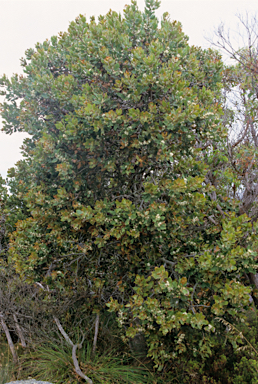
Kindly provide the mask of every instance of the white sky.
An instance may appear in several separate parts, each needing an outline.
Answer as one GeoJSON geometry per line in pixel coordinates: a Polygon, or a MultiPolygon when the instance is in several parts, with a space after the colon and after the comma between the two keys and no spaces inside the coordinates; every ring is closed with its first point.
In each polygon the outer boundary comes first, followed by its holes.
{"type": "MultiPolygon", "coordinates": [[[[130,4],[130,0],[49,0],[0,0],[0,76],[5,73],[10,76],[14,73],[21,73],[20,58],[24,56],[25,50],[32,47],[38,42],[42,42],[53,35],[57,35],[61,31],[67,30],[70,21],[74,20],[79,14],[86,14],[87,19],[93,15],[105,14],[111,9],[121,13],[125,4],[130,4]]],[[[178,0],[162,0],[160,9],[156,12],[159,18],[166,10],[173,20],[177,20],[182,23],[184,32],[190,37],[190,44],[206,47],[210,46],[203,36],[211,35],[215,28],[222,22],[237,31],[235,14],[243,14],[247,11],[254,15],[258,9],[258,2],[253,0],[178,0]]],[[[5,177],[8,168],[12,167],[21,157],[19,148],[26,134],[18,133],[8,136],[0,131],[0,174],[5,177]]],[[[144,0],[138,0],[138,5],[142,11],[144,7],[144,0]]]]}

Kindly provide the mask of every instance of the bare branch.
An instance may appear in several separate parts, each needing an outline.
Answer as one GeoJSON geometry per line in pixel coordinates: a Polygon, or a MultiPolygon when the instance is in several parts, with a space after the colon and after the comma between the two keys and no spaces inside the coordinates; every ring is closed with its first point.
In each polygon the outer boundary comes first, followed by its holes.
{"type": "Polygon", "coordinates": [[[85,380],[86,380],[87,383],[92,384],[93,384],[93,381],[82,372],[79,366],[78,360],[77,359],[76,352],[78,345],[76,344],[77,345],[73,345],[72,352],[72,357],[76,373],[85,380]]]}
{"type": "Polygon", "coordinates": [[[8,328],[4,320],[4,318],[2,314],[0,314],[1,322],[2,327],[5,333],[8,343],[10,349],[13,357],[13,362],[16,364],[18,362],[18,358],[13,342],[8,328]]]}
{"type": "Polygon", "coordinates": [[[74,344],[73,343],[63,328],[61,324],[57,318],[55,317],[54,316],[54,320],[60,332],[63,336],[69,345],[70,344],[73,348],[74,344]]]}
{"type": "Polygon", "coordinates": [[[178,263],[176,262],[172,262],[164,258],[161,258],[161,259],[164,263],[168,264],[172,267],[173,267],[178,263]]]}
{"type": "Polygon", "coordinates": [[[26,342],[21,328],[18,322],[17,318],[15,314],[13,314],[13,319],[14,317],[15,324],[17,331],[19,337],[21,342],[22,347],[26,348],[26,342]]]}
{"type": "Polygon", "coordinates": [[[92,355],[94,356],[95,354],[97,342],[98,333],[99,329],[100,316],[99,311],[96,316],[95,325],[95,330],[94,337],[93,346],[92,355]]]}
{"type": "Polygon", "coordinates": [[[59,320],[55,317],[54,316],[54,320],[60,332],[63,336],[69,345],[70,344],[72,347],[72,357],[76,373],[85,380],[89,384],[93,384],[92,380],[84,374],[81,370],[79,366],[79,363],[76,355],[76,351],[78,347],[81,348],[82,346],[83,340],[80,345],[74,344],[65,331],[62,326],[59,320]]]}

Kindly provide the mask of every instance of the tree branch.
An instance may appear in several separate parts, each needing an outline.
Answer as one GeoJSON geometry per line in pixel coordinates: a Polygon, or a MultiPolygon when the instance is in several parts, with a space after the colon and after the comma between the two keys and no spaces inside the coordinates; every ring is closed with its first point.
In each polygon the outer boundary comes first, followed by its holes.
{"type": "Polygon", "coordinates": [[[53,317],[56,324],[60,332],[63,336],[69,345],[70,344],[73,348],[74,344],[73,343],[63,328],[61,324],[58,319],[55,316],[53,317]]]}
{"type": "Polygon", "coordinates": [[[72,357],[76,373],[85,380],[86,380],[87,383],[92,384],[93,384],[92,380],[85,375],[81,370],[79,366],[79,364],[76,355],[76,350],[78,346],[77,344],[75,345],[73,345],[72,352],[72,357]]]}
{"type": "Polygon", "coordinates": [[[99,324],[100,318],[99,311],[96,316],[95,325],[95,331],[93,345],[92,355],[94,356],[95,354],[97,342],[98,333],[99,329],[99,324]]]}
{"type": "Polygon", "coordinates": [[[8,343],[10,349],[13,357],[13,362],[16,364],[18,360],[18,358],[13,342],[8,328],[5,322],[2,314],[0,314],[1,320],[1,324],[6,336],[8,343]]]}
{"type": "Polygon", "coordinates": [[[93,384],[92,380],[84,374],[81,370],[79,366],[79,363],[76,355],[76,351],[78,347],[81,348],[82,346],[83,340],[80,345],[74,344],[65,331],[62,326],[59,320],[54,316],[54,320],[60,332],[63,336],[67,342],[68,344],[72,346],[72,357],[76,373],[85,380],[89,384],[93,384]]]}

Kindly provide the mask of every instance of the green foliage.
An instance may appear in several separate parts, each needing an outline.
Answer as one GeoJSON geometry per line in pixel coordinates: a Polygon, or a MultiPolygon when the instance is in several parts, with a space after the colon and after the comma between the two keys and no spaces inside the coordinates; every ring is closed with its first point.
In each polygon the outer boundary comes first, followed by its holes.
{"type": "Polygon", "coordinates": [[[147,278],[137,275],[135,281],[134,293],[127,304],[119,304],[117,300],[111,301],[108,305],[111,309],[119,313],[118,323],[122,326],[127,325],[127,337],[131,338],[142,332],[147,336],[149,347],[149,355],[156,363],[160,370],[165,363],[191,351],[194,357],[199,355],[203,358],[209,357],[212,353],[213,342],[210,333],[218,330],[215,321],[217,315],[232,319],[243,316],[238,303],[242,302],[243,308],[248,308],[251,288],[240,283],[238,279],[238,271],[245,269],[246,260],[249,260],[249,251],[236,245],[242,237],[249,225],[247,219],[242,216],[224,222],[221,234],[221,248],[217,247],[213,252],[207,249],[199,256],[192,254],[190,258],[178,257],[173,263],[167,260],[168,271],[163,266],[157,267],[147,278]],[[190,283],[193,274],[195,276],[194,283],[190,283]],[[214,251],[216,257],[211,256],[214,251]],[[136,322],[134,319],[141,320],[136,322]]]}
{"type": "Polygon", "coordinates": [[[235,368],[235,372],[234,383],[239,384],[245,383],[256,384],[258,383],[258,364],[257,360],[249,359],[245,357],[243,357],[240,362],[240,363],[236,364],[235,368]]]}

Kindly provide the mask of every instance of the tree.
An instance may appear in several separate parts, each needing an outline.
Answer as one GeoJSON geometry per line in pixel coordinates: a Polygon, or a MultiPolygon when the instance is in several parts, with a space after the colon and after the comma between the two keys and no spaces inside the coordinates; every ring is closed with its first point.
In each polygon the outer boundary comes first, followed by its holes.
{"type": "MultiPolygon", "coordinates": [[[[222,23],[215,34],[216,40],[209,41],[215,46],[228,55],[233,61],[234,65],[228,65],[224,71],[224,78],[223,82],[225,95],[224,110],[224,123],[228,131],[228,140],[225,154],[229,160],[226,166],[231,176],[230,184],[228,182],[228,195],[237,200],[236,214],[240,215],[245,213],[250,217],[253,223],[257,221],[258,215],[257,198],[258,194],[257,171],[257,151],[258,147],[257,134],[257,97],[258,99],[257,86],[258,75],[257,68],[257,17],[246,14],[246,17],[239,15],[238,18],[240,23],[239,28],[239,35],[241,38],[241,46],[235,46],[229,32],[225,31],[225,27],[222,23]]],[[[249,279],[251,284],[258,288],[258,274],[249,273],[249,279]]],[[[253,294],[254,302],[258,308],[258,298],[253,294]]]]}
{"type": "Polygon", "coordinates": [[[146,0],[144,13],[140,12],[135,1],[124,9],[124,16],[111,11],[105,16],[100,16],[97,23],[93,16],[88,23],[82,14],[69,27],[68,31],[26,51],[26,58],[22,60],[25,76],[2,77],[1,82],[6,99],[2,106],[5,132],[26,131],[31,135],[24,143],[24,160],[16,166],[12,181],[21,191],[17,197],[26,207],[26,217],[18,221],[11,235],[9,257],[15,263],[16,271],[31,281],[36,281],[72,292],[75,283],[92,293],[91,309],[104,311],[108,302],[109,309],[117,312],[119,325],[125,326],[127,336],[131,341],[140,340],[140,348],[144,350],[146,340],[149,356],[161,367],[181,353],[198,354],[205,358],[211,353],[212,342],[210,332],[220,327],[215,320],[216,316],[223,316],[228,320],[241,317],[243,309],[248,307],[251,288],[245,285],[245,275],[256,270],[252,249],[246,249],[245,233],[256,244],[255,227],[252,233],[249,217],[234,215],[235,203],[222,187],[219,197],[214,186],[212,166],[228,161],[223,154],[226,143],[227,131],[221,122],[222,78],[223,65],[217,52],[189,46],[180,23],[170,21],[167,12],[163,15],[160,27],[154,11],[160,6],[158,1],[146,0]]]}

